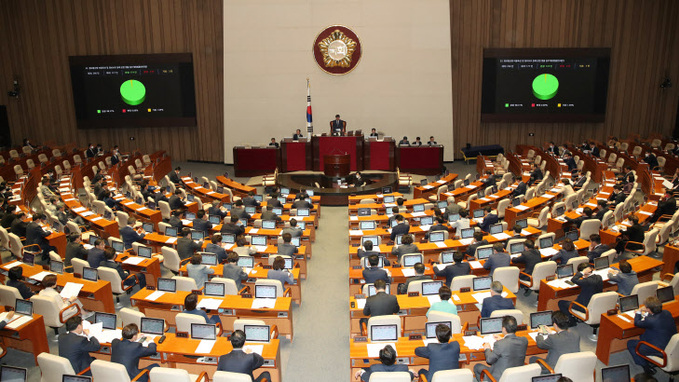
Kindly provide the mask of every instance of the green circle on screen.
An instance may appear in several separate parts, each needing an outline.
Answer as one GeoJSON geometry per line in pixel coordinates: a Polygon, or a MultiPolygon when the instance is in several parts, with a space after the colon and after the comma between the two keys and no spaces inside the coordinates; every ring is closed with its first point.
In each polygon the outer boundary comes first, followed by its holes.
{"type": "Polygon", "coordinates": [[[120,86],[120,92],[122,99],[125,103],[129,105],[134,106],[141,104],[145,100],[146,90],[144,85],[140,82],[136,80],[127,80],[120,86]]]}
{"type": "Polygon", "coordinates": [[[533,80],[532,85],[533,93],[535,97],[541,100],[548,100],[554,97],[557,93],[559,85],[558,79],[552,74],[545,73],[539,75],[533,80]]]}

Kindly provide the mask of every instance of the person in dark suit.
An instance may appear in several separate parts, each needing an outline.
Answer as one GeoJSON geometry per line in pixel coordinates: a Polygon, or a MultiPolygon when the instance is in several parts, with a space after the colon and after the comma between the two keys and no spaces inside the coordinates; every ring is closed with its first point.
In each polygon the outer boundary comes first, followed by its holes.
{"type": "Polygon", "coordinates": [[[444,324],[438,324],[435,330],[438,343],[431,343],[425,346],[416,348],[415,355],[424,358],[429,359],[429,370],[421,369],[417,372],[420,376],[425,375],[428,381],[432,380],[434,375],[437,371],[459,369],[459,360],[460,346],[457,341],[449,342],[452,335],[451,328],[444,324]]]}
{"type": "Polygon", "coordinates": [[[468,257],[473,258],[475,257],[476,252],[477,248],[481,246],[488,245],[489,243],[485,238],[484,240],[484,236],[483,232],[474,232],[473,236],[473,240],[472,242],[468,247],[465,253],[468,257]]]}
{"type": "Polygon", "coordinates": [[[434,136],[430,136],[429,139],[429,141],[427,143],[428,146],[436,146],[439,144],[435,141],[434,136]]]}
{"type": "MultiPolygon", "coordinates": [[[[545,361],[550,367],[554,368],[561,355],[578,352],[580,351],[580,337],[577,332],[568,330],[569,326],[569,321],[567,316],[560,311],[552,312],[553,329],[556,333],[547,335],[547,327],[541,327],[536,339],[537,346],[541,349],[549,351],[545,361]]],[[[533,355],[529,360],[530,363],[535,363],[539,357],[533,355]]],[[[549,371],[541,365],[543,374],[549,374],[549,371]]]]}
{"type": "Polygon", "coordinates": [[[281,222],[282,221],[281,217],[277,215],[273,212],[274,206],[267,203],[266,209],[261,213],[261,220],[264,221],[269,220],[273,220],[277,222],[281,222]]]}
{"type": "Polygon", "coordinates": [[[102,262],[106,261],[106,256],[105,258],[104,250],[106,246],[104,239],[97,239],[94,243],[94,247],[88,251],[87,260],[90,267],[94,268],[98,268],[102,262]]]}
{"type": "Polygon", "coordinates": [[[142,231],[138,232],[133,228],[136,223],[136,219],[131,216],[128,219],[126,226],[120,229],[120,236],[124,243],[126,249],[132,248],[132,243],[137,242],[141,242],[146,234],[142,231]]]}
{"type": "Polygon", "coordinates": [[[242,270],[244,269],[237,265],[239,256],[234,252],[230,252],[227,256],[227,263],[223,267],[223,277],[231,279],[235,281],[239,291],[242,287],[242,282],[246,281],[249,275],[242,270]]]}
{"type": "Polygon", "coordinates": [[[492,312],[496,310],[510,309],[514,309],[514,304],[512,300],[508,298],[502,297],[503,287],[502,282],[496,281],[492,281],[490,292],[491,296],[484,299],[482,303],[481,317],[484,318],[490,317],[492,312]]]}
{"type": "Polygon", "coordinates": [[[410,234],[404,234],[401,241],[402,245],[398,246],[394,245],[391,252],[392,255],[397,256],[398,261],[400,262],[401,258],[404,254],[416,253],[420,253],[419,249],[413,242],[413,236],[410,234]]]}
{"type": "Polygon", "coordinates": [[[175,170],[170,172],[169,177],[170,181],[174,183],[175,185],[180,183],[181,182],[179,174],[181,170],[181,168],[179,167],[177,167],[174,169],[175,170]]]}
{"type": "Polygon", "coordinates": [[[146,279],[144,273],[134,273],[134,278],[127,278],[130,276],[130,272],[128,272],[123,269],[121,264],[115,261],[116,254],[115,250],[111,247],[106,247],[104,251],[106,258],[106,260],[99,265],[101,266],[114,269],[118,274],[121,280],[124,280],[123,283],[124,286],[132,286],[139,283],[140,289],[146,288],[146,279]]]}
{"type": "Polygon", "coordinates": [[[295,218],[291,218],[289,222],[290,226],[285,228],[281,231],[281,235],[287,233],[289,233],[293,238],[295,237],[299,237],[303,236],[303,232],[302,228],[297,225],[298,224],[296,219],[295,218]]]}
{"type": "Polygon", "coordinates": [[[184,228],[183,221],[185,218],[185,214],[184,209],[179,209],[181,210],[176,210],[172,211],[171,216],[168,222],[168,224],[172,227],[176,228],[178,232],[182,230],[184,228]]]}
{"type": "Polygon", "coordinates": [[[248,195],[243,198],[242,197],[243,205],[248,206],[253,206],[258,207],[260,206],[260,202],[258,202],[254,197],[255,193],[256,192],[252,190],[248,192],[248,195]]]}
{"type": "Polygon", "coordinates": [[[212,223],[208,221],[208,218],[203,209],[199,209],[196,214],[196,218],[193,221],[193,229],[196,231],[200,231],[205,232],[206,235],[209,234],[212,227],[212,223]]]}
{"type": "Polygon", "coordinates": [[[398,294],[406,294],[409,286],[411,282],[421,280],[431,280],[433,279],[429,276],[424,275],[425,271],[425,265],[419,262],[414,265],[415,276],[411,277],[408,277],[405,283],[399,285],[398,290],[398,294]]]}
{"type": "Polygon", "coordinates": [[[525,194],[527,190],[527,186],[525,182],[521,179],[520,179],[518,184],[516,188],[511,192],[512,197],[516,197],[525,194]]]}
{"type": "Polygon", "coordinates": [[[622,183],[624,184],[633,183],[636,179],[636,177],[631,166],[625,166],[625,172],[622,177],[622,183]]]}
{"type": "Polygon", "coordinates": [[[622,203],[623,203],[626,197],[623,191],[623,186],[620,184],[616,184],[614,187],[613,191],[610,195],[608,199],[610,201],[615,205],[622,203]]]}
{"type": "Polygon", "coordinates": [[[293,136],[293,140],[297,141],[298,140],[304,138],[304,136],[299,128],[298,128],[293,136]]]}
{"type": "Polygon", "coordinates": [[[72,259],[77,258],[83,260],[87,260],[88,255],[88,251],[84,247],[81,242],[81,238],[80,234],[76,233],[72,233],[67,236],[67,241],[66,252],[64,262],[64,266],[69,267],[72,265],[72,259]]]}
{"type": "Polygon", "coordinates": [[[203,241],[196,242],[191,239],[190,235],[191,231],[189,228],[186,227],[179,231],[178,235],[177,244],[177,251],[180,258],[182,260],[188,259],[192,257],[195,251],[199,250],[202,246],[203,241]]]}
{"type": "Polygon", "coordinates": [[[490,270],[490,276],[492,276],[495,269],[501,267],[510,266],[510,262],[511,258],[509,254],[504,251],[504,245],[500,242],[496,242],[498,243],[493,244],[493,249],[494,253],[490,255],[488,259],[484,262],[483,267],[486,269],[490,270]]]}
{"type": "Polygon", "coordinates": [[[464,257],[463,253],[458,251],[453,254],[454,263],[447,265],[444,269],[439,270],[436,263],[433,263],[433,269],[436,276],[442,277],[446,277],[446,285],[450,287],[453,279],[458,276],[467,275],[471,274],[471,268],[469,263],[463,261],[464,257]]]}
{"type": "Polygon", "coordinates": [[[597,200],[597,207],[596,212],[594,216],[594,218],[600,221],[602,221],[603,218],[605,213],[609,211],[607,207],[608,204],[606,200],[597,200]]]}
{"type": "Polygon", "coordinates": [[[410,142],[408,140],[407,136],[404,136],[403,139],[398,142],[398,146],[401,147],[408,147],[410,146],[410,142]]]}
{"type": "Polygon", "coordinates": [[[50,245],[46,238],[50,235],[50,232],[44,230],[40,224],[45,224],[45,215],[41,213],[38,213],[33,216],[33,221],[27,224],[26,229],[26,245],[38,244],[42,250],[42,262],[49,260],[49,251],[56,251],[56,248],[50,245]]]}
{"type": "Polygon", "coordinates": [[[599,257],[605,252],[611,248],[605,244],[601,244],[601,239],[600,235],[596,234],[592,234],[590,237],[590,243],[589,250],[587,254],[589,261],[593,263],[594,259],[599,257]]]}
{"type": "Polygon", "coordinates": [[[396,350],[391,345],[387,345],[379,351],[379,356],[381,363],[379,364],[374,364],[367,368],[359,370],[355,373],[355,379],[359,379],[364,382],[369,382],[372,373],[381,372],[409,372],[412,380],[415,376],[415,373],[411,370],[408,369],[407,365],[396,363],[396,350]]]}
{"type": "Polygon", "coordinates": [[[305,200],[308,196],[305,192],[301,194],[303,195],[297,195],[296,199],[292,204],[292,208],[297,209],[307,209],[312,210],[313,208],[313,204],[306,200],[305,200]]]}
{"type": "Polygon", "coordinates": [[[265,379],[270,381],[271,377],[269,371],[263,371],[256,379],[253,375],[253,371],[264,365],[264,360],[262,356],[253,352],[247,352],[242,349],[246,340],[245,333],[241,330],[236,330],[231,335],[229,339],[232,345],[232,351],[219,357],[217,371],[224,371],[245,374],[249,375],[253,382],[259,382],[265,379]]]}
{"type": "MultiPolygon", "coordinates": [[[[586,307],[594,294],[603,292],[603,281],[601,276],[592,273],[593,267],[588,263],[582,263],[578,265],[578,272],[572,277],[571,282],[581,287],[580,293],[574,301],[586,307]]],[[[568,309],[571,302],[566,300],[559,300],[558,303],[559,310],[565,314],[569,320],[569,326],[575,326],[577,323],[574,316],[570,314],[568,309]]],[[[582,310],[579,306],[575,305],[572,308],[580,311],[582,310]]]]}
{"type": "Polygon", "coordinates": [[[568,170],[571,171],[577,169],[577,165],[575,161],[570,152],[567,152],[564,156],[564,163],[568,166],[568,170]]]}
{"type": "Polygon", "coordinates": [[[182,193],[180,189],[176,189],[174,193],[169,199],[169,205],[172,210],[176,210],[183,209],[185,208],[185,204],[182,200],[182,193]]]}
{"type": "Polygon", "coordinates": [[[658,207],[654,213],[649,219],[649,223],[654,223],[658,221],[663,215],[667,215],[671,216],[676,212],[677,208],[676,204],[676,200],[674,196],[669,189],[665,189],[665,194],[662,198],[658,203],[658,207]]]}
{"type": "Polygon", "coordinates": [[[23,220],[25,217],[25,213],[21,211],[16,213],[14,218],[10,224],[9,231],[20,237],[26,237],[26,231],[28,223],[23,220]]]}
{"type": "Polygon", "coordinates": [[[379,136],[379,135],[376,130],[376,128],[372,128],[371,131],[371,132],[369,136],[371,138],[378,138],[379,136]]]}
{"type": "Polygon", "coordinates": [[[20,266],[14,266],[8,271],[8,275],[9,279],[6,284],[7,286],[16,288],[20,292],[21,298],[27,300],[35,294],[31,290],[23,281],[23,268],[20,266]]]}
{"type": "MultiPolygon", "coordinates": [[[[66,322],[67,333],[59,334],[59,356],[68,359],[72,366],[75,373],[78,374],[89,367],[93,359],[88,352],[98,351],[100,347],[99,341],[95,337],[87,338],[89,331],[83,330],[82,321],[80,314],[69,318],[66,322]]],[[[91,375],[90,370],[83,375],[91,375]]]]}
{"type": "Polygon", "coordinates": [[[270,142],[268,146],[271,147],[275,148],[279,148],[280,146],[280,145],[277,141],[276,143],[276,139],[272,137],[270,142]]]}
{"type": "Polygon", "coordinates": [[[283,202],[282,204],[280,200],[278,200],[279,194],[277,190],[275,190],[271,192],[269,196],[266,200],[266,205],[269,206],[283,208],[283,202]]]}
{"type": "Polygon", "coordinates": [[[223,218],[227,216],[227,212],[221,209],[220,207],[220,203],[218,200],[214,200],[211,204],[211,205],[208,209],[208,215],[213,216],[219,216],[221,221],[223,218]]]}
{"type": "MultiPolygon", "coordinates": [[[[151,356],[156,354],[156,343],[151,343],[145,348],[141,343],[137,342],[140,337],[138,328],[136,324],[132,323],[125,326],[122,330],[122,339],[114,339],[111,343],[111,362],[115,362],[124,365],[127,370],[130,380],[134,378],[143,370],[149,370],[160,365],[155,363],[148,366],[143,369],[139,369],[139,358],[151,356]]],[[[149,381],[148,374],[143,374],[137,381],[145,382],[149,381]]]]}
{"type": "Polygon", "coordinates": [[[245,231],[244,227],[238,224],[239,220],[238,216],[231,216],[225,218],[220,232],[223,234],[232,234],[236,236],[244,235],[245,231]],[[228,218],[228,223],[227,221],[228,218]]]}
{"type": "Polygon", "coordinates": [[[331,121],[330,122],[330,130],[332,135],[335,136],[344,135],[346,131],[346,121],[340,119],[340,115],[338,113],[335,117],[335,120],[331,121]]]}
{"type": "Polygon", "coordinates": [[[432,224],[430,228],[426,235],[427,239],[432,232],[441,231],[448,231],[448,227],[444,224],[445,221],[443,217],[437,216],[435,220],[433,226],[432,224]]]}
{"type": "Polygon", "coordinates": [[[559,151],[558,148],[553,141],[550,141],[549,144],[548,148],[546,150],[547,153],[558,156],[559,155],[559,151]]]}
{"type": "Polygon", "coordinates": [[[567,222],[573,227],[579,228],[584,220],[592,219],[593,212],[591,208],[589,207],[585,207],[584,206],[582,215],[581,215],[576,218],[572,218],[565,216],[564,216],[567,222]]]}
{"type": "Polygon", "coordinates": [[[298,249],[295,245],[291,244],[292,236],[288,233],[282,234],[283,243],[277,246],[279,255],[285,255],[289,256],[294,257],[294,254],[298,253],[298,249]]]}
{"type": "Polygon", "coordinates": [[[491,225],[496,224],[499,220],[498,215],[493,213],[492,212],[492,207],[490,206],[486,206],[485,208],[486,214],[482,222],[479,226],[480,229],[484,232],[489,232],[489,229],[491,225]]]}
{"type": "Polygon", "coordinates": [[[658,167],[659,164],[657,158],[652,152],[648,151],[645,154],[644,161],[648,164],[650,169],[652,170],[657,167],[658,167]]]}
{"type": "Polygon", "coordinates": [[[404,218],[402,214],[398,214],[394,217],[397,223],[392,229],[390,236],[391,241],[394,241],[397,235],[404,235],[408,233],[409,233],[410,228],[409,224],[406,223],[404,218]]]}
{"type": "Polygon", "coordinates": [[[97,152],[95,147],[92,143],[88,143],[88,148],[85,153],[86,158],[94,158],[97,154],[97,152]]]}
{"type": "Polygon", "coordinates": [[[631,295],[632,288],[639,283],[637,274],[632,268],[631,264],[625,260],[621,260],[618,265],[619,271],[613,268],[609,268],[608,274],[609,280],[617,284],[617,292],[621,295],[627,296],[631,295]]]}
{"type": "Polygon", "coordinates": [[[203,251],[213,253],[217,255],[217,259],[218,265],[226,261],[227,255],[225,249],[220,245],[222,238],[221,234],[217,233],[210,238],[210,242],[205,247],[203,251]]]}
{"type": "Polygon", "coordinates": [[[386,287],[386,282],[380,279],[375,281],[374,286],[375,286],[376,294],[367,298],[366,303],[363,310],[363,314],[368,317],[395,314],[399,312],[400,308],[397,298],[395,295],[385,293],[386,287]]]}
{"type": "Polygon", "coordinates": [[[350,183],[355,187],[361,187],[365,185],[367,181],[363,177],[360,171],[357,171],[356,173],[352,175],[350,180],[347,182],[350,183]]]}
{"type": "MultiPolygon", "coordinates": [[[[622,254],[629,241],[640,243],[643,243],[644,239],[645,232],[645,228],[639,222],[639,218],[633,214],[628,217],[628,219],[632,224],[632,226],[628,227],[620,232],[619,240],[616,244],[615,249],[618,254],[622,254]]],[[[630,249],[634,250],[641,249],[642,247],[633,243],[629,245],[630,249]]]]}
{"type": "Polygon", "coordinates": [[[531,163],[531,167],[530,178],[528,184],[532,185],[542,180],[543,178],[543,174],[541,170],[535,163],[531,163]]]}
{"type": "Polygon", "coordinates": [[[553,256],[550,260],[561,264],[565,264],[572,258],[580,256],[577,251],[572,240],[566,237],[561,244],[561,248],[558,253],[553,256]]]}
{"type": "Polygon", "coordinates": [[[234,203],[234,207],[231,210],[230,214],[232,217],[236,217],[238,219],[242,218],[249,219],[251,218],[251,215],[246,212],[244,206],[243,202],[242,200],[238,200],[234,203]]]}
{"type": "Polygon", "coordinates": [[[114,166],[119,163],[120,163],[121,159],[121,157],[118,149],[117,147],[113,149],[111,153],[111,165],[114,166]]]}
{"type": "Polygon", "coordinates": [[[364,279],[366,283],[374,283],[378,280],[382,280],[386,283],[391,283],[391,278],[388,271],[382,268],[378,268],[379,260],[379,256],[375,254],[371,254],[368,258],[369,267],[365,268],[362,273],[364,279]]]}
{"type": "MultiPolygon", "coordinates": [[[[655,373],[654,367],[641,357],[637,355],[635,350],[637,345],[640,341],[644,341],[664,350],[673,335],[677,333],[676,326],[672,314],[668,311],[662,309],[662,303],[654,296],[650,296],[645,301],[644,305],[636,312],[634,320],[634,325],[645,330],[640,336],[639,340],[628,340],[627,347],[635,363],[643,367],[645,372],[651,375],[655,373]]],[[[660,356],[660,353],[650,347],[642,345],[639,349],[640,353],[649,356],[660,356]]]]}
{"type": "Polygon", "coordinates": [[[502,321],[502,330],[503,338],[495,342],[492,348],[488,343],[483,343],[485,359],[489,366],[479,363],[474,366],[474,373],[479,381],[482,379],[481,375],[484,370],[488,370],[493,377],[499,381],[502,375],[506,369],[524,365],[524,361],[528,344],[528,340],[524,337],[518,337],[515,333],[517,329],[517,322],[515,318],[511,316],[505,316],[502,321]]]}
{"type": "Polygon", "coordinates": [[[378,252],[373,250],[374,246],[372,240],[366,240],[363,245],[363,247],[357,250],[357,255],[359,259],[362,259],[369,256],[374,255],[382,257],[385,266],[391,266],[390,261],[383,255],[378,252]]]}
{"type": "MultiPolygon", "coordinates": [[[[534,241],[529,238],[524,241],[524,251],[517,257],[511,260],[511,264],[518,264],[520,263],[525,264],[524,273],[525,273],[531,276],[536,265],[543,261],[540,253],[535,247],[534,241]]],[[[531,291],[530,287],[525,289],[524,294],[526,296],[530,295],[531,291]]],[[[527,281],[530,279],[526,276],[520,274],[520,278],[527,281]]]]}
{"type": "Polygon", "coordinates": [[[207,324],[220,324],[221,326],[221,321],[218,314],[216,314],[209,317],[205,311],[201,309],[197,308],[198,299],[198,295],[192,292],[185,297],[184,304],[184,309],[183,313],[191,314],[203,317],[207,324]]]}

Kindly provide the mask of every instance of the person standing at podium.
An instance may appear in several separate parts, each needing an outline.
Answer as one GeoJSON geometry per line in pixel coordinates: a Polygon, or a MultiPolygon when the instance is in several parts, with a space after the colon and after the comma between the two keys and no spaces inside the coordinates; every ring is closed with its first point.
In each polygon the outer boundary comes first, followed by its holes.
{"type": "Polygon", "coordinates": [[[331,121],[330,124],[331,133],[333,136],[337,136],[344,135],[346,131],[346,121],[340,119],[340,115],[338,113],[335,117],[335,120],[331,121]]]}

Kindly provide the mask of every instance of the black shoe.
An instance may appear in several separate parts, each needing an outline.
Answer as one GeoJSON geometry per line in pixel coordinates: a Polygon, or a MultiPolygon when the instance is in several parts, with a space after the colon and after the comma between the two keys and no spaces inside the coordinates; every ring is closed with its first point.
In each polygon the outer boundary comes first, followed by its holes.
{"type": "Polygon", "coordinates": [[[532,291],[530,288],[526,288],[526,290],[524,292],[524,296],[526,296],[526,297],[531,295],[532,291]]]}
{"type": "Polygon", "coordinates": [[[644,373],[650,376],[655,375],[657,371],[655,367],[646,365],[648,366],[646,366],[643,367],[644,371],[644,373]]]}

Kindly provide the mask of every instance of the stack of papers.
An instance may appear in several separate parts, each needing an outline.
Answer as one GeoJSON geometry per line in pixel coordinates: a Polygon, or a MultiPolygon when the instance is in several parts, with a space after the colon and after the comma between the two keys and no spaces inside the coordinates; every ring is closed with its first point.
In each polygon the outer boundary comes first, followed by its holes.
{"type": "Polygon", "coordinates": [[[481,265],[480,261],[469,261],[469,263],[470,267],[474,269],[478,269],[483,268],[482,263],[481,265]]]}
{"type": "Polygon", "coordinates": [[[479,350],[483,349],[483,343],[489,343],[491,347],[495,344],[495,339],[493,335],[480,336],[476,336],[463,336],[464,343],[467,348],[474,350],[479,350]]]}
{"type": "Polygon", "coordinates": [[[175,237],[169,237],[166,241],[165,243],[168,244],[175,244],[177,242],[177,238],[175,237]]]}
{"type": "Polygon", "coordinates": [[[12,262],[7,264],[4,264],[3,267],[4,268],[8,270],[16,266],[19,266],[24,263],[17,261],[16,260],[12,262]]]}
{"type": "Polygon", "coordinates": [[[210,310],[217,310],[221,304],[222,300],[218,299],[208,298],[204,298],[197,304],[197,308],[204,308],[210,310]]]}
{"type": "Polygon", "coordinates": [[[414,212],[410,214],[412,215],[410,216],[416,217],[420,217],[428,215],[424,212],[414,212]]]}
{"type": "Polygon", "coordinates": [[[426,296],[429,302],[430,306],[437,302],[440,302],[441,300],[441,298],[437,295],[428,295],[430,296],[426,296]]]}
{"type": "Polygon", "coordinates": [[[31,321],[33,317],[29,316],[20,316],[20,317],[13,320],[13,321],[6,325],[6,328],[12,329],[16,329],[21,326],[31,321]]]}
{"type": "MultiPolygon", "coordinates": [[[[533,332],[529,332],[528,335],[535,341],[536,341],[537,335],[541,333],[539,331],[535,331],[533,332]]],[[[555,332],[556,331],[550,330],[548,330],[548,334],[554,334],[555,332]]]]}
{"type": "Polygon", "coordinates": [[[356,305],[358,309],[362,309],[364,308],[366,303],[366,299],[356,299],[356,305]]]}
{"type": "Polygon", "coordinates": [[[258,252],[265,252],[267,248],[267,246],[265,245],[263,246],[253,246],[257,251],[258,252]]]}
{"type": "Polygon", "coordinates": [[[576,287],[578,285],[570,285],[565,282],[570,280],[570,278],[565,278],[563,279],[557,279],[549,281],[546,283],[549,285],[556,288],[567,289],[576,287]]]}
{"type": "Polygon", "coordinates": [[[606,269],[596,270],[591,273],[599,275],[603,280],[604,281],[608,281],[609,279],[608,274],[608,270],[609,272],[610,268],[604,268],[606,269]]]}
{"type": "Polygon", "coordinates": [[[423,231],[429,231],[429,230],[431,227],[431,225],[420,225],[420,229],[423,231]]]}
{"type": "Polygon", "coordinates": [[[472,295],[477,302],[482,303],[485,298],[491,297],[491,293],[489,291],[485,292],[473,293],[472,295]]]}
{"type": "Polygon", "coordinates": [[[402,272],[404,277],[413,277],[415,276],[415,272],[414,268],[402,268],[402,272]]]}
{"type": "Polygon", "coordinates": [[[29,277],[32,279],[34,279],[38,281],[42,281],[45,276],[52,274],[54,274],[54,273],[47,271],[42,271],[38,273],[29,277]]]}
{"type": "Polygon", "coordinates": [[[90,211],[86,211],[81,213],[82,216],[85,217],[89,216],[94,215],[94,212],[90,211]]]}
{"type": "Polygon", "coordinates": [[[78,207],[71,210],[74,212],[79,213],[87,210],[86,208],[81,206],[82,207],[78,207]]]}
{"type": "Polygon", "coordinates": [[[258,298],[253,299],[253,300],[251,308],[254,309],[268,308],[272,309],[274,308],[276,303],[276,299],[260,298],[258,298]]]}
{"type": "Polygon", "coordinates": [[[546,248],[540,249],[540,252],[542,256],[546,256],[547,257],[555,255],[559,251],[555,249],[555,248],[546,248]]]}
{"type": "Polygon", "coordinates": [[[527,206],[521,205],[517,205],[519,206],[512,207],[518,210],[523,211],[527,210],[530,208],[527,206]]]}
{"type": "Polygon", "coordinates": [[[422,187],[425,189],[431,189],[435,186],[430,185],[426,185],[422,187]]]}

